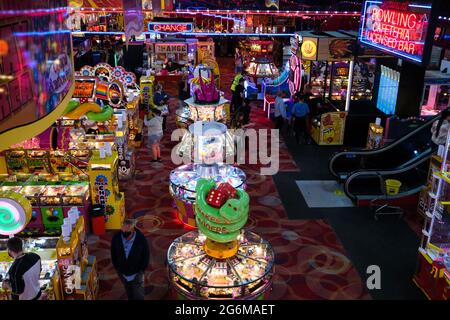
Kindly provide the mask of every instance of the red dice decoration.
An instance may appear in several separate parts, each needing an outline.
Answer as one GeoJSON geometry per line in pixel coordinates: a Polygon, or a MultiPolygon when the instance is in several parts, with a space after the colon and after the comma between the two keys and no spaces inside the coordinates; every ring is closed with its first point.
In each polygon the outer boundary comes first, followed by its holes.
{"type": "Polygon", "coordinates": [[[213,207],[218,208],[222,207],[228,199],[228,197],[223,193],[216,189],[211,189],[208,194],[207,197],[206,201],[209,205],[213,207]]]}
{"type": "Polygon", "coordinates": [[[218,208],[222,207],[229,198],[237,197],[236,196],[236,189],[228,183],[221,183],[217,189],[211,189],[208,194],[207,197],[206,201],[209,205],[213,207],[218,208]]]}
{"type": "Polygon", "coordinates": [[[236,189],[230,184],[226,182],[226,183],[221,183],[217,189],[217,190],[227,195],[228,198],[232,198],[236,197],[236,189]]]}

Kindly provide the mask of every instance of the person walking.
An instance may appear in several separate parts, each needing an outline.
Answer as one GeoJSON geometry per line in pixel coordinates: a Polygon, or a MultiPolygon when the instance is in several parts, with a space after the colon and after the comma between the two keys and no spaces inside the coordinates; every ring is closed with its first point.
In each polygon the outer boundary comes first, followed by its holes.
{"type": "Polygon", "coordinates": [[[241,73],[243,70],[243,57],[241,53],[239,48],[237,46],[235,49],[235,74],[241,73]]]}
{"type": "Polygon", "coordinates": [[[294,104],[292,109],[292,113],[294,128],[295,137],[297,144],[300,143],[300,135],[305,142],[309,144],[309,139],[307,139],[306,126],[306,119],[309,113],[309,109],[308,105],[304,101],[304,96],[300,96],[295,98],[297,100],[294,104]]]}
{"type": "Polygon", "coordinates": [[[244,84],[245,80],[243,77],[239,79],[239,83],[238,84],[235,88],[233,94],[231,103],[230,107],[230,111],[233,117],[237,111],[238,110],[243,106],[245,95],[244,90],[245,92],[245,89],[244,84]]]}
{"type": "Polygon", "coordinates": [[[151,114],[153,115],[149,120],[149,115],[145,115],[144,123],[148,129],[148,138],[147,147],[151,149],[153,158],[152,162],[161,162],[160,142],[163,137],[163,118],[159,109],[152,109],[151,114]]]}
{"type": "Polygon", "coordinates": [[[120,231],[113,236],[111,244],[111,259],[114,267],[118,274],[118,276],[125,288],[127,294],[128,300],[144,300],[144,273],[149,264],[149,247],[146,239],[141,231],[136,228],[134,219],[125,219],[120,231]]]}
{"type": "Polygon", "coordinates": [[[437,146],[441,145],[445,145],[447,140],[447,136],[450,126],[450,109],[446,109],[442,111],[440,115],[440,119],[434,122],[431,129],[432,136],[431,138],[433,143],[437,146]]]}
{"type": "Polygon", "coordinates": [[[275,100],[274,108],[275,124],[275,129],[282,130],[286,117],[286,108],[285,103],[283,97],[283,92],[279,91],[275,100]]]}
{"type": "Polygon", "coordinates": [[[163,91],[163,87],[159,82],[156,86],[156,90],[153,98],[154,106],[161,111],[161,114],[163,118],[163,131],[167,130],[166,129],[166,120],[167,116],[170,112],[168,104],[169,98],[169,96],[163,91]]]}
{"type": "Polygon", "coordinates": [[[8,279],[3,282],[3,289],[11,290],[11,296],[13,300],[37,300],[41,298],[41,290],[39,281],[41,270],[41,260],[40,256],[33,252],[25,253],[23,251],[23,243],[21,239],[17,237],[13,237],[7,240],[7,248],[8,254],[14,261],[8,272],[8,279]]]}
{"type": "Polygon", "coordinates": [[[188,81],[186,73],[185,75],[184,73],[179,83],[178,89],[179,107],[181,109],[185,106],[185,102],[184,101],[190,97],[190,93],[188,81]]]}

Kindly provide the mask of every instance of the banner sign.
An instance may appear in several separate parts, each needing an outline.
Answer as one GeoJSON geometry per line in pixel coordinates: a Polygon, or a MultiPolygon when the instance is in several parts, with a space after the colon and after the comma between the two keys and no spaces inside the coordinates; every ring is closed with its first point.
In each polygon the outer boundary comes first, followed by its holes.
{"type": "Polygon", "coordinates": [[[370,1],[365,2],[361,19],[362,23],[360,27],[359,38],[360,42],[396,56],[417,62],[422,64],[425,49],[431,10],[431,5],[426,5],[410,4],[406,2],[380,1],[370,1]]]}
{"type": "Polygon", "coordinates": [[[155,53],[165,53],[163,54],[172,53],[187,53],[187,44],[180,43],[176,44],[159,44],[159,43],[155,45],[155,53]]]}

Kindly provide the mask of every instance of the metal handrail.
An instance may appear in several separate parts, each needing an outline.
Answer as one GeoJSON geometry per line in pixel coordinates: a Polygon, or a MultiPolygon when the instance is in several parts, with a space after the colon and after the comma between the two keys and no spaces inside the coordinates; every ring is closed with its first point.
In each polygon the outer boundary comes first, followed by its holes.
{"type": "MultiPolygon", "coordinates": [[[[333,165],[337,158],[348,155],[369,155],[382,153],[395,147],[402,143],[418,132],[430,126],[437,120],[441,118],[441,114],[439,114],[421,126],[412,131],[406,135],[398,139],[394,142],[386,146],[379,148],[370,150],[350,151],[346,151],[337,153],[333,155],[329,162],[329,170],[332,175],[336,178],[340,179],[341,177],[333,170],[333,165]]],[[[450,108],[446,109],[450,111],[450,108]]]]}
{"type": "MultiPolygon", "coordinates": [[[[349,175],[345,182],[344,189],[346,195],[352,200],[356,200],[358,197],[351,193],[350,194],[349,187],[353,180],[361,176],[374,176],[381,177],[382,181],[379,182],[382,184],[381,189],[385,195],[385,199],[402,197],[400,195],[392,196],[388,196],[386,190],[384,183],[385,183],[383,176],[389,175],[393,175],[405,172],[412,169],[412,168],[416,167],[426,161],[430,158],[432,154],[427,155],[429,156],[424,156],[423,158],[407,167],[398,168],[393,170],[382,170],[384,171],[376,170],[364,170],[356,171],[349,175]]],[[[407,194],[412,193],[410,191],[405,193],[407,194]]]]}

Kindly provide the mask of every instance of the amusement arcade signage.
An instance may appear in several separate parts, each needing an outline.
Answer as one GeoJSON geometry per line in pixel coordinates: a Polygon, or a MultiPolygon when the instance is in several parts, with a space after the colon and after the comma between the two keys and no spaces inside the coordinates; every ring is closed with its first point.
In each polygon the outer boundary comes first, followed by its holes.
{"type": "Polygon", "coordinates": [[[360,28],[359,40],[361,43],[369,45],[397,56],[421,63],[423,62],[426,41],[431,11],[431,6],[427,5],[422,5],[410,4],[406,2],[380,1],[366,1],[363,8],[362,20],[362,24],[360,28]]]}
{"type": "Polygon", "coordinates": [[[176,22],[172,23],[160,22],[150,22],[148,25],[148,30],[149,32],[162,33],[176,33],[187,32],[191,32],[193,31],[193,27],[192,23],[182,23],[176,22]]]}

